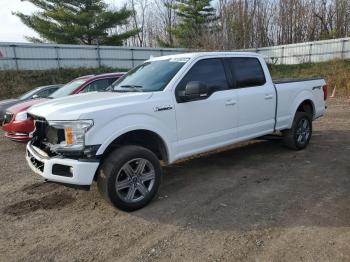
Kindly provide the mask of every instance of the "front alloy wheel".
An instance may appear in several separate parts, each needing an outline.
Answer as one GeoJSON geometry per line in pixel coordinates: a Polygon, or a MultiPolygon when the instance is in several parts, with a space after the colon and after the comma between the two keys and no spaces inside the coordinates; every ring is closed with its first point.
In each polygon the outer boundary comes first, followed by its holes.
{"type": "Polygon", "coordinates": [[[155,183],[155,170],[151,162],[146,159],[141,158],[137,158],[131,160],[124,164],[122,168],[119,171],[116,180],[116,189],[118,196],[126,202],[130,202],[131,203],[140,201],[149,195],[153,188],[155,183]]]}
{"type": "Polygon", "coordinates": [[[131,145],[118,148],[111,152],[107,158],[105,159],[98,172],[98,178],[97,182],[99,190],[105,198],[118,208],[125,211],[131,211],[139,209],[145,206],[153,199],[157,192],[161,181],[162,173],[160,164],[158,159],[153,152],[143,147],[131,145]]]}

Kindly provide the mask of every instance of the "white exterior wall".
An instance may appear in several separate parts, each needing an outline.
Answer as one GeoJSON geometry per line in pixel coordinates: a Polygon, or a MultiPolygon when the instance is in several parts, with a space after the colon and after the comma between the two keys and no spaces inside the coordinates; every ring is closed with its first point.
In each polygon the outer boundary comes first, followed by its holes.
{"type": "Polygon", "coordinates": [[[139,64],[153,56],[154,57],[163,55],[181,53],[186,52],[186,49],[158,48],[138,48],[106,46],[63,45],[49,44],[14,43],[1,42],[0,45],[0,70],[38,70],[64,68],[94,67],[105,66],[119,68],[129,69],[139,64]]]}
{"type": "Polygon", "coordinates": [[[267,62],[271,63],[280,64],[292,64],[311,63],[327,61],[335,59],[350,59],[350,38],[344,38],[340,39],[336,39],[319,41],[296,44],[285,45],[243,50],[246,51],[256,52],[266,57],[267,62]]]}
{"type": "MultiPolygon", "coordinates": [[[[95,67],[104,66],[116,68],[120,68],[129,69],[152,57],[188,52],[188,49],[163,48],[140,48],[105,46],[67,45],[45,44],[17,43],[0,42],[0,70],[38,70],[64,68],[95,67]]],[[[247,51],[256,52],[265,56],[268,63],[283,64],[296,64],[312,62],[320,62],[335,59],[350,59],[350,38],[337,39],[277,46],[243,50],[241,51],[247,51]]]]}

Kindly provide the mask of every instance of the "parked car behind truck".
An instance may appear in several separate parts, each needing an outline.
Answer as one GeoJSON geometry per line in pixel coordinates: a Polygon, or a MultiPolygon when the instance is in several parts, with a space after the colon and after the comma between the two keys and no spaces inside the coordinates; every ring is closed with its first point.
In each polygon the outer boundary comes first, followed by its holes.
{"type": "Polygon", "coordinates": [[[251,53],[218,52],[210,53],[191,53],[153,58],[132,70],[115,82],[111,92],[85,94],[58,99],[32,107],[29,111],[30,116],[35,120],[36,130],[33,135],[33,139],[27,146],[27,162],[34,172],[51,181],[79,185],[91,185],[95,179],[102,195],[114,205],[123,210],[130,211],[142,208],[150,202],[158,190],[162,175],[160,160],[165,164],[170,164],[180,159],[242,141],[271,134],[279,134],[287,146],[296,150],[304,149],[309,143],[312,133],[312,121],[324,115],[327,89],[324,79],[297,80],[282,82],[273,82],[264,59],[259,55],[251,53]]]}
{"type": "Polygon", "coordinates": [[[97,91],[103,91],[125,73],[108,73],[110,74],[91,75],[83,76],[75,79],[65,85],[60,89],[50,95],[45,100],[45,98],[30,100],[17,104],[7,109],[4,117],[3,128],[6,137],[14,141],[21,142],[25,142],[31,139],[31,134],[34,129],[34,123],[32,119],[28,118],[27,111],[31,106],[42,103],[48,100],[76,94],[97,91]]]}
{"type": "Polygon", "coordinates": [[[0,101],[0,125],[4,121],[4,117],[7,109],[10,107],[23,102],[26,101],[33,100],[31,99],[45,98],[52,94],[52,93],[56,91],[63,85],[59,84],[56,84],[58,85],[51,85],[38,87],[32,90],[31,90],[24,94],[18,97],[19,98],[8,99],[0,101]]]}

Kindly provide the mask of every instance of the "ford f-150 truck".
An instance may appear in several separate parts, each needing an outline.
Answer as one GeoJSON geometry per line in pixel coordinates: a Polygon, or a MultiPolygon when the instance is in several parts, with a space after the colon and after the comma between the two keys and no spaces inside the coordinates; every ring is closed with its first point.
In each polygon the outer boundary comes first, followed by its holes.
{"type": "Polygon", "coordinates": [[[30,108],[29,114],[35,121],[35,129],[32,141],[27,144],[26,159],[32,170],[47,180],[61,183],[88,186],[95,180],[102,195],[115,206],[123,210],[130,211],[142,208],[150,202],[157,192],[161,182],[162,172],[161,166],[173,163],[177,160],[239,142],[272,134],[279,135],[287,147],[297,150],[304,149],[309,143],[312,133],[312,121],[322,116],[325,112],[325,101],[327,97],[327,87],[324,79],[314,79],[273,82],[264,59],[259,55],[253,53],[229,52],[204,52],[202,53],[189,53],[153,58],[136,67],[114,83],[107,92],[78,95],[54,100],[30,108]]]}

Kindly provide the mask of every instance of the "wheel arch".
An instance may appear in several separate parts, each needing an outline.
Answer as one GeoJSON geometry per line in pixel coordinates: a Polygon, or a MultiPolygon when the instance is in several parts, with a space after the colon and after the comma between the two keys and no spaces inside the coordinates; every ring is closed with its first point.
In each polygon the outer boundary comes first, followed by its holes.
{"type": "Polygon", "coordinates": [[[313,100],[313,96],[311,92],[303,91],[295,98],[293,103],[292,104],[291,109],[292,107],[291,111],[288,128],[292,126],[295,115],[298,111],[301,112],[310,112],[312,117],[311,118],[313,119],[315,115],[315,110],[316,110],[314,101],[313,100]]]}
{"type": "Polygon", "coordinates": [[[315,106],[312,100],[310,99],[305,99],[307,100],[302,101],[298,106],[295,112],[302,112],[309,113],[313,120],[313,118],[315,114],[315,106]]]}
{"type": "Polygon", "coordinates": [[[150,150],[156,155],[158,159],[165,162],[165,163],[169,163],[170,155],[170,151],[165,139],[160,135],[156,132],[152,130],[140,128],[141,129],[137,129],[129,130],[117,135],[114,139],[98,151],[96,155],[101,155],[101,163],[107,155],[115,148],[120,147],[124,145],[137,145],[142,146],[150,150]]]}

